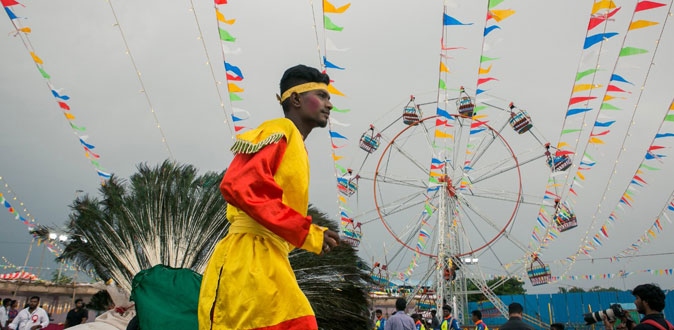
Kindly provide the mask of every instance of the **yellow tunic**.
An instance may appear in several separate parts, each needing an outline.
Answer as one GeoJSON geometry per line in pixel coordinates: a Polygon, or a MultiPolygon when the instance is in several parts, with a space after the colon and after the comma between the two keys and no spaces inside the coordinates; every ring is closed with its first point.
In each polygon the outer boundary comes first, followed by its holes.
{"type": "MultiPolygon", "coordinates": [[[[205,271],[200,292],[199,309],[199,330],[260,329],[316,329],[314,313],[307,299],[299,287],[288,259],[288,254],[294,246],[230,203],[227,209],[227,217],[231,224],[228,235],[218,243],[205,271]]],[[[265,122],[256,129],[237,136],[237,141],[231,149],[237,154],[254,154],[267,145],[278,142],[281,138],[285,138],[287,146],[281,162],[273,176],[274,181],[283,189],[282,202],[306,218],[308,207],[309,163],[302,136],[290,120],[284,118],[265,122]]],[[[324,228],[311,224],[301,248],[319,254],[322,248],[324,228]]]]}

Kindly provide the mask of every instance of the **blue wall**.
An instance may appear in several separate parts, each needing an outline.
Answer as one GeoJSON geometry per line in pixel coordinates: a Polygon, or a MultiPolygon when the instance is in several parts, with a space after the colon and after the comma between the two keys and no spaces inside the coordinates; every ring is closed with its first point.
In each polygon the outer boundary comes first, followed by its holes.
{"type": "MultiPolygon", "coordinates": [[[[634,303],[634,296],[628,291],[620,291],[616,292],[601,292],[542,294],[536,295],[514,295],[498,296],[507,305],[513,302],[519,302],[524,308],[524,312],[533,317],[540,317],[541,321],[545,323],[584,323],[583,318],[583,314],[588,313],[590,308],[594,311],[607,308],[613,303],[634,303]],[[549,315],[552,314],[552,321],[549,315]]],[[[666,296],[666,304],[664,312],[666,318],[670,320],[674,320],[674,292],[669,292],[666,296]]],[[[488,302],[479,303],[471,302],[469,305],[469,312],[473,310],[483,310],[493,308],[492,304],[488,302]]],[[[500,325],[507,320],[501,316],[491,318],[485,315],[484,320],[488,325],[500,325]]]]}

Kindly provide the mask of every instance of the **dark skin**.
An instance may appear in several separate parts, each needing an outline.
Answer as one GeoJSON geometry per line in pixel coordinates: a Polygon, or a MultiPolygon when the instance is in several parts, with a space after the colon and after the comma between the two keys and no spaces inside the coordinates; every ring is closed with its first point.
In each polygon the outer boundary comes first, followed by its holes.
{"type": "MultiPolygon", "coordinates": [[[[31,313],[34,312],[37,307],[38,307],[39,301],[39,300],[34,298],[29,300],[29,307],[28,311],[31,313]]],[[[42,328],[41,325],[36,325],[32,327],[31,326],[31,330],[41,329],[42,328]]]]}
{"type": "MultiPolygon", "coordinates": [[[[82,301],[78,301],[74,310],[77,311],[81,310],[84,306],[84,304],[82,301]]],[[[87,319],[87,317],[83,317],[81,323],[81,324],[86,323],[87,319]]],[[[65,326],[66,327],[70,326],[69,325],[66,319],[65,326]]]]}
{"type": "MultiPolygon", "coordinates": [[[[333,107],[330,101],[330,95],[326,89],[318,89],[305,92],[300,94],[294,93],[287,99],[288,105],[288,110],[285,114],[285,117],[293,122],[300,132],[305,140],[313,129],[317,127],[323,128],[327,126],[330,112],[333,107]]],[[[328,253],[338,245],[340,240],[338,233],[328,229],[324,233],[322,254],[328,253]]]]}

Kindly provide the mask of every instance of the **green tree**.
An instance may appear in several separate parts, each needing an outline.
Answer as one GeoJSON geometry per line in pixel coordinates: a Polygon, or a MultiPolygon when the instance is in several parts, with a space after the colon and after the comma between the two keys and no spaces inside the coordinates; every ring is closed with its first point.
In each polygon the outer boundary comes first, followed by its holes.
{"type": "MultiPolygon", "coordinates": [[[[112,279],[125,290],[130,291],[133,276],[141,270],[160,264],[176,268],[189,268],[201,274],[217,242],[225,236],[229,227],[226,217],[226,203],[219,192],[218,184],[224,173],[209,172],[199,176],[196,168],[190,165],[181,165],[168,161],[160,165],[152,168],[145,164],[138,165],[138,172],[132,175],[128,182],[113,175],[107,183],[100,188],[100,198],[85,196],[74,201],[68,227],[69,237],[73,238],[65,247],[61,260],[73,261],[85,268],[93,270],[103,280],[112,279]]],[[[369,327],[366,296],[367,274],[356,266],[361,262],[352,248],[343,246],[324,256],[320,256],[301,250],[292,251],[289,258],[300,286],[314,308],[319,326],[323,329],[365,329],[369,327]]],[[[318,210],[310,208],[315,223],[337,230],[337,226],[318,210]]]]}
{"type": "MultiPolygon", "coordinates": [[[[514,277],[510,277],[501,285],[493,289],[494,294],[499,295],[519,295],[527,293],[525,288],[524,290],[524,282],[519,280],[514,277]]],[[[477,301],[483,301],[487,299],[483,294],[473,294],[468,296],[468,300],[472,302],[477,301]]],[[[469,280],[468,282],[467,289],[470,291],[478,290],[477,286],[469,280]]],[[[500,282],[500,279],[496,278],[487,281],[488,286],[492,287],[494,285],[498,282],[500,282]]]]}
{"type": "Polygon", "coordinates": [[[584,289],[577,287],[574,286],[569,288],[568,289],[564,287],[559,287],[558,290],[559,293],[581,293],[586,292],[584,289]]]}
{"type": "Polygon", "coordinates": [[[61,285],[73,283],[73,279],[72,278],[67,276],[61,272],[60,277],[58,269],[51,272],[51,282],[61,285]]]}

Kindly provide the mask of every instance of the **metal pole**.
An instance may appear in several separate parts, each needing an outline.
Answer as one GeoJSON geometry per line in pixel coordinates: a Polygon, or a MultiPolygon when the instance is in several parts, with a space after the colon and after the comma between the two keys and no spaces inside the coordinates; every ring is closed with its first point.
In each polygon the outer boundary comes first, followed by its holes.
{"type": "Polygon", "coordinates": [[[78,274],[78,269],[76,269],[76,271],[73,282],[73,293],[71,301],[71,305],[74,305],[75,303],[76,289],[78,274]]]}
{"type": "Polygon", "coordinates": [[[38,279],[39,279],[42,269],[44,257],[46,249],[46,242],[43,242],[43,247],[41,255],[40,263],[38,269],[37,275],[36,275],[38,279]]]}
{"type": "MultiPolygon", "coordinates": [[[[20,275],[20,276],[24,273],[27,266],[28,261],[31,254],[33,245],[35,241],[35,240],[34,236],[29,246],[29,247],[26,258],[25,259],[24,264],[21,270],[20,275]]],[[[14,289],[13,299],[16,298],[16,294],[18,290],[19,286],[20,278],[17,282],[17,285],[15,291],[14,289]]]]}
{"type": "Polygon", "coordinates": [[[59,266],[58,275],[57,274],[56,284],[59,284],[60,282],[60,278],[62,273],[62,269],[64,262],[63,260],[59,266]]]}
{"type": "Polygon", "coordinates": [[[436,303],[438,311],[442,311],[445,295],[445,287],[444,270],[447,265],[445,261],[446,256],[445,237],[445,229],[447,226],[446,199],[446,194],[447,190],[445,184],[441,185],[439,190],[440,196],[439,195],[438,232],[438,244],[436,278],[436,303]]]}

